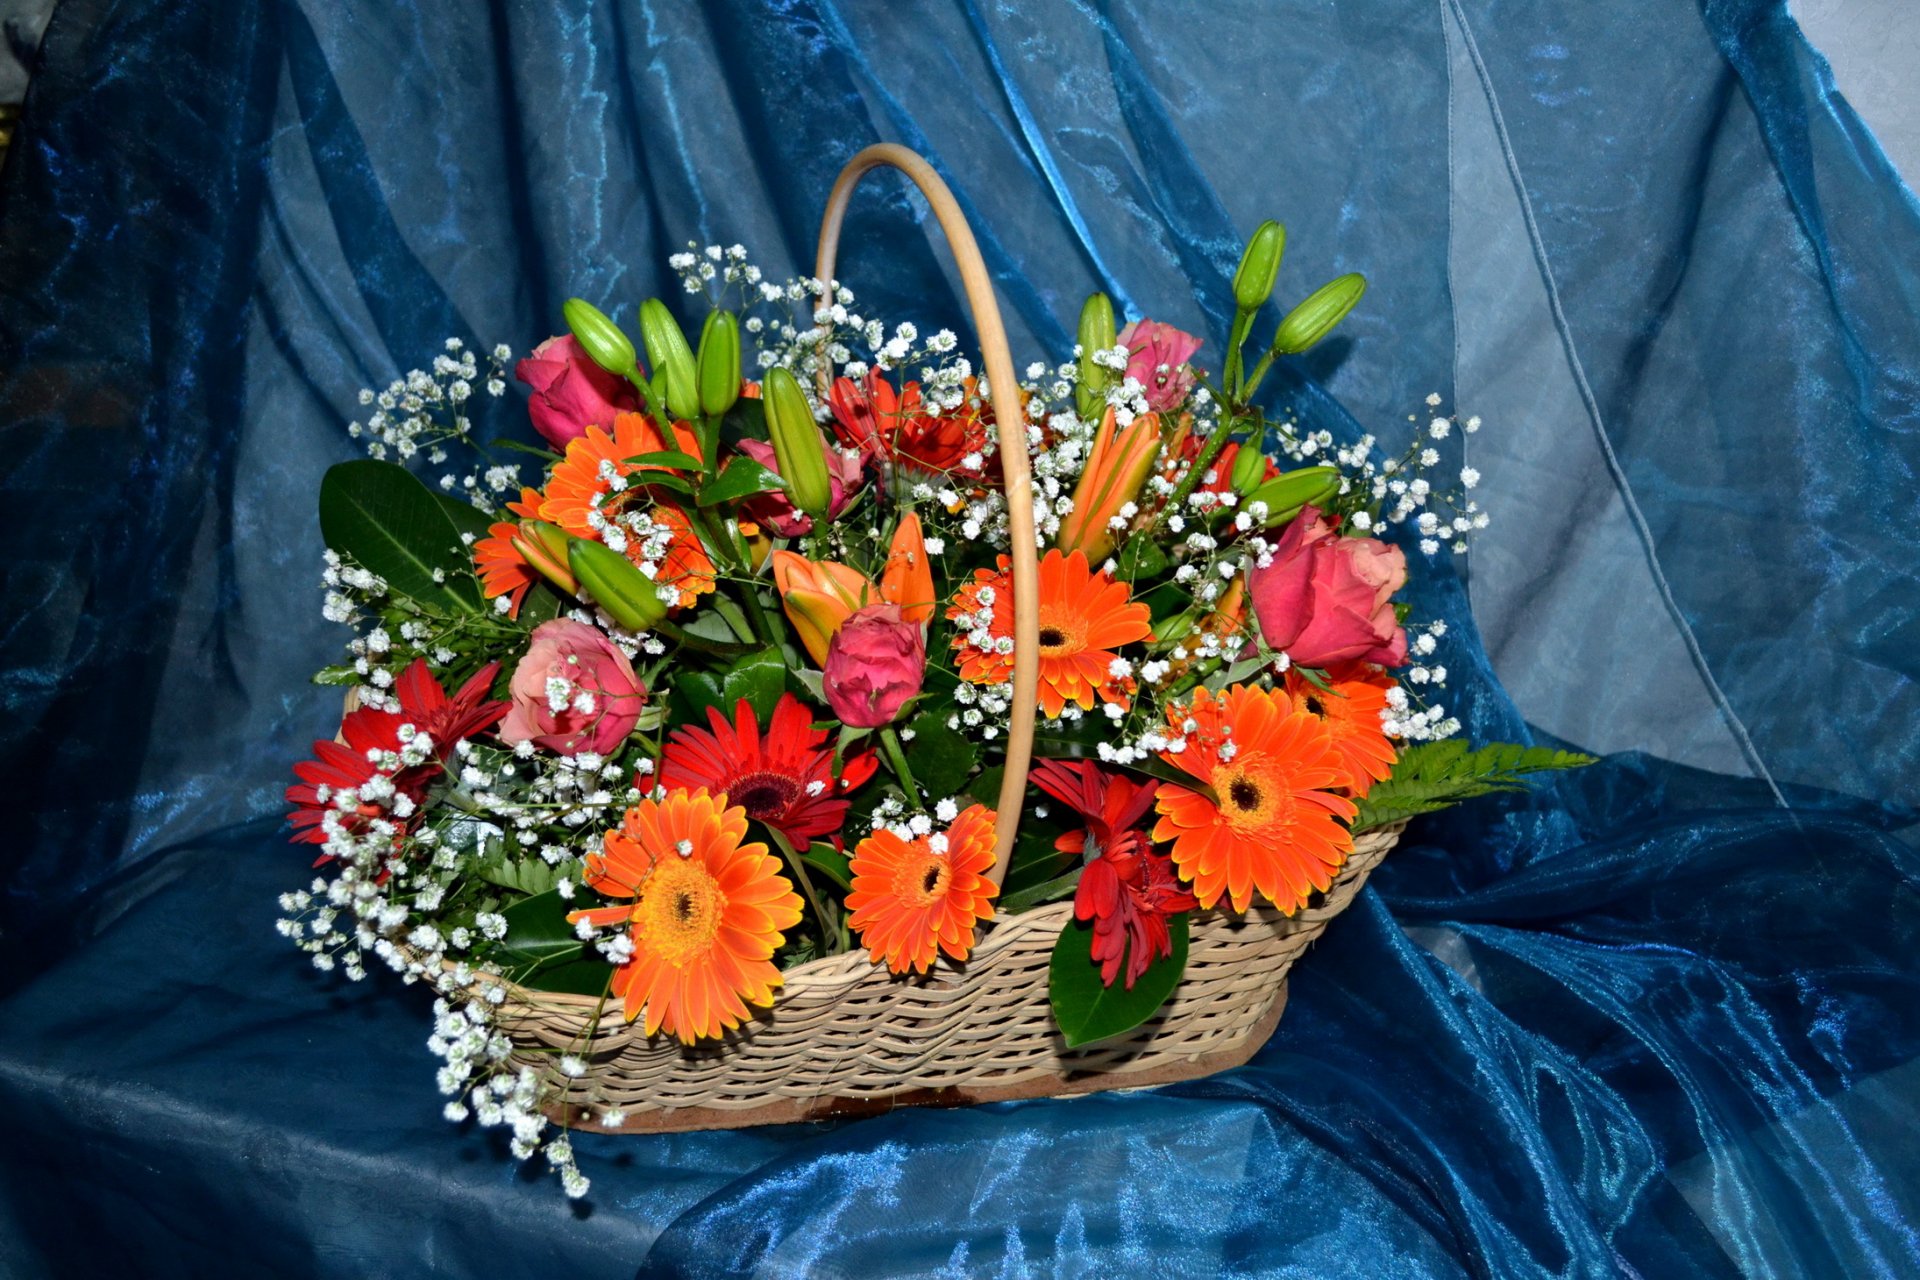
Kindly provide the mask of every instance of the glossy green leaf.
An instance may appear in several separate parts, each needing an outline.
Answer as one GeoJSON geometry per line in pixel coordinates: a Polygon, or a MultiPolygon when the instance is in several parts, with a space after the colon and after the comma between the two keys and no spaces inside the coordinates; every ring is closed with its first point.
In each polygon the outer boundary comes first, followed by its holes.
{"type": "Polygon", "coordinates": [[[722,676],[720,710],[730,718],[739,699],[744,698],[748,700],[760,725],[766,727],[785,689],[787,666],[778,651],[770,648],[747,654],[734,662],[722,676]]]}
{"type": "Polygon", "coordinates": [[[815,842],[800,855],[809,868],[819,870],[843,890],[850,890],[852,877],[848,855],[826,842],[815,842]]]}
{"type": "Polygon", "coordinates": [[[450,518],[458,531],[464,534],[469,532],[477,540],[488,536],[492,524],[512,518],[510,514],[490,515],[458,497],[429,487],[429,492],[450,518]]]}
{"type": "MultiPolygon", "coordinates": [[[[522,986],[536,991],[594,996],[598,997],[609,993],[615,968],[595,953],[588,957],[583,946],[581,958],[550,963],[523,974],[509,974],[522,986]]],[[[610,998],[607,1007],[608,1017],[620,1018],[620,1001],[610,998]]]]}
{"type": "Polygon", "coordinates": [[[565,918],[569,911],[579,909],[577,905],[562,898],[556,889],[514,902],[502,911],[508,926],[499,955],[502,962],[509,965],[540,965],[580,951],[581,941],[565,918]]]}
{"type": "Polygon", "coordinates": [[[1183,914],[1169,919],[1172,954],[1155,960],[1129,990],[1124,981],[1125,963],[1111,988],[1102,983],[1100,968],[1092,961],[1092,927],[1077,921],[1069,922],[1063,929],[1052,954],[1049,979],[1049,993],[1054,1019],[1070,1049],[1122,1035],[1149,1020],[1173,992],[1183,974],[1188,952],[1188,920],[1183,914]]]}
{"type": "Polygon", "coordinates": [[[674,724],[689,724],[703,728],[708,727],[707,707],[721,707],[724,701],[719,675],[710,672],[695,670],[684,670],[675,673],[670,681],[669,703],[674,724]]]}
{"type": "Polygon", "coordinates": [[[480,879],[523,895],[536,896],[552,890],[558,878],[556,869],[538,857],[516,859],[498,856],[478,861],[474,867],[474,872],[480,879]]]}
{"type": "Polygon", "coordinates": [[[708,506],[733,502],[761,493],[777,491],[783,487],[780,476],[759,462],[743,456],[737,456],[729,461],[718,477],[699,489],[698,500],[701,506],[708,506]]]}
{"type": "Polygon", "coordinates": [[[921,711],[909,724],[913,735],[904,745],[904,754],[916,782],[930,798],[943,798],[959,792],[978,761],[979,745],[951,727],[946,723],[953,712],[951,704],[942,702],[921,711]]]}
{"type": "Polygon", "coordinates": [[[460,538],[461,527],[440,498],[409,472],[393,463],[367,459],[340,463],[329,469],[322,481],[319,500],[321,530],[327,546],[385,580],[393,592],[428,607],[476,613],[483,607],[468,549],[460,538]]]}
{"type": "MultiPolygon", "coordinates": [[[[660,450],[641,454],[625,459],[626,464],[638,467],[667,467],[672,469],[698,472],[704,467],[701,461],[689,454],[676,450],[660,450]]],[[[650,483],[653,477],[634,477],[633,483],[650,483]]]]}
{"type": "Polygon", "coordinates": [[[1170,560],[1157,539],[1148,532],[1129,537],[1116,556],[1118,579],[1131,583],[1149,579],[1165,571],[1170,566],[1170,560]]]}
{"type": "Polygon", "coordinates": [[[1001,915],[1017,915],[1034,907],[1062,899],[1075,893],[1084,867],[1076,866],[1067,873],[1019,891],[1004,894],[996,905],[1001,915]]]}

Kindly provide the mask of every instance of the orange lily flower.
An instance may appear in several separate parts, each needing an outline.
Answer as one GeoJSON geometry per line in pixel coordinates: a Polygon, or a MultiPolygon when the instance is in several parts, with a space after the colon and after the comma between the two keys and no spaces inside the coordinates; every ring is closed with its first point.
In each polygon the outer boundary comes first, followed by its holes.
{"type": "Polygon", "coordinates": [[[1135,498],[1148,477],[1160,447],[1160,420],[1156,414],[1142,414],[1123,429],[1117,429],[1114,409],[1110,406],[1104,415],[1073,499],[1073,509],[1062,522],[1055,544],[1064,553],[1083,551],[1091,565],[1099,565],[1111,552],[1113,540],[1110,524],[1124,505],[1135,498]]]}
{"type": "Polygon", "coordinates": [[[882,600],[900,607],[904,620],[923,624],[932,618],[936,606],[934,582],[920,519],[916,513],[910,511],[901,517],[892,539],[879,587],[882,600]]]}
{"type": "Polygon", "coordinates": [[[854,611],[880,599],[880,593],[866,577],[846,565],[829,561],[812,562],[796,553],[783,550],[773,552],[773,576],[786,613],[815,664],[824,665],[831,639],[854,611]]]}

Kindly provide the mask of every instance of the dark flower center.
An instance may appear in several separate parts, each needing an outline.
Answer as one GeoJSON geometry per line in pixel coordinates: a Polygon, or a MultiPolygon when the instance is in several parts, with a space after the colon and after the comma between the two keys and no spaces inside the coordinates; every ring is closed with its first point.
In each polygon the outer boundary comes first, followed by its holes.
{"type": "Polygon", "coordinates": [[[1228,788],[1228,795],[1233,804],[1244,811],[1253,811],[1259,806],[1261,799],[1260,789],[1253,783],[1243,778],[1233,781],[1228,788]]]}
{"type": "Polygon", "coordinates": [[[926,870],[923,880],[923,891],[930,894],[937,889],[940,878],[940,869],[938,865],[932,865],[926,870]]]}
{"type": "Polygon", "coordinates": [[[1066,636],[1060,629],[1052,627],[1044,627],[1039,630],[1038,637],[1040,644],[1047,647],[1056,647],[1061,645],[1065,642],[1066,636]]]}
{"type": "Polygon", "coordinates": [[[1305,700],[1306,709],[1312,714],[1318,717],[1324,717],[1325,713],[1324,705],[1316,695],[1308,695],[1305,700]]]}
{"type": "Polygon", "coordinates": [[[785,812],[803,791],[799,780],[789,775],[767,772],[758,772],[744,775],[734,781],[729,790],[731,802],[743,808],[753,820],[766,821],[785,812]]]}
{"type": "Polygon", "coordinates": [[[677,891],[674,896],[672,903],[672,910],[676,920],[684,925],[693,919],[694,911],[693,895],[685,891],[677,891]]]}

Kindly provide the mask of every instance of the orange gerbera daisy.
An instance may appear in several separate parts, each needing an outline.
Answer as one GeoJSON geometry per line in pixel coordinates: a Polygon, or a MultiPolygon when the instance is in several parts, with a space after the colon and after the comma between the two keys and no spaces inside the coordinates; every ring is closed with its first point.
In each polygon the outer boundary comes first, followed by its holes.
{"type": "Polygon", "coordinates": [[[1285,687],[1297,705],[1322,719],[1348,772],[1347,790],[1357,798],[1366,796],[1372,785],[1391,776],[1397,752],[1382,728],[1382,715],[1387,707],[1387,693],[1397,683],[1381,668],[1363,664],[1351,664],[1327,673],[1329,690],[1321,690],[1296,672],[1289,672],[1285,687]]]}
{"type": "Polygon", "coordinates": [[[627,923],[632,955],[615,970],[611,991],[622,998],[625,1019],[632,1021],[644,1012],[646,1035],[664,1029],[684,1043],[717,1037],[750,1017],[748,1005],[769,1006],[783,977],[771,958],[783,940],[783,932],[801,919],[801,901],[764,844],[743,842],[748,820],[745,810],[701,788],[671,792],[662,800],[647,799],[628,809],[620,827],[603,835],[602,851],[586,858],[585,883],[607,897],[633,900],[628,904],[569,913],[570,923],[584,919],[599,927],[627,923]]]}
{"type": "Polygon", "coordinates": [[[884,959],[892,972],[929,971],[939,950],[958,962],[969,955],[975,923],[993,915],[991,900],[999,890],[985,875],[995,860],[994,812],[978,803],[961,812],[944,835],[922,836],[909,841],[884,828],[859,843],[850,861],[851,891],[846,900],[850,924],[876,963],[884,959]]]}
{"type": "MultiPolygon", "coordinates": [[[[1147,639],[1151,633],[1151,613],[1146,605],[1131,601],[1129,587],[1104,571],[1093,572],[1081,551],[1065,554],[1055,547],[1041,561],[1038,574],[1040,652],[1038,702],[1044,715],[1057,719],[1069,702],[1091,710],[1096,698],[1126,708],[1132,680],[1113,675],[1114,648],[1147,639]]],[[[988,685],[1007,684],[1012,674],[1013,595],[1009,559],[1002,555],[997,570],[977,569],[973,581],[959,590],[946,616],[960,625],[952,643],[959,656],[959,674],[970,683],[988,685]]]]}
{"type": "Polygon", "coordinates": [[[1174,723],[1193,722],[1181,751],[1160,753],[1165,762],[1210,786],[1218,801],[1177,785],[1161,785],[1155,800],[1160,817],[1152,833],[1156,841],[1171,842],[1174,862],[1191,881],[1201,906],[1212,907],[1225,892],[1235,910],[1245,911],[1255,890],[1288,912],[1305,905],[1312,890],[1325,890],[1352,848],[1351,832],[1340,821],[1357,815],[1353,801],[1330,790],[1347,784],[1348,770],[1327,726],[1310,712],[1296,707],[1284,692],[1235,685],[1217,697],[1202,687],[1183,716],[1170,716],[1174,723]]]}
{"type": "MultiPolygon", "coordinates": [[[[518,523],[502,521],[489,525],[489,536],[474,543],[473,556],[481,579],[484,598],[491,599],[503,595],[510,595],[509,616],[516,618],[526,593],[542,577],[514,541],[522,535],[518,523]]],[[[539,519],[543,496],[538,489],[523,486],[519,501],[505,504],[511,513],[529,519],[539,519]]]]}

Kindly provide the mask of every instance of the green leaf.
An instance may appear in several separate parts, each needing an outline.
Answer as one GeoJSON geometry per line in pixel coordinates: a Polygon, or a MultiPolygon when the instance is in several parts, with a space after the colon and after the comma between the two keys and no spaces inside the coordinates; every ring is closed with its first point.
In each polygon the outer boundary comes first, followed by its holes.
{"type": "Polygon", "coordinates": [[[1004,894],[997,904],[998,910],[1004,915],[1016,915],[1037,906],[1061,899],[1073,893],[1077,887],[1083,868],[1078,865],[1067,873],[1020,891],[1004,894]]]}
{"type": "Polygon", "coordinates": [[[429,488],[428,491],[449,517],[458,531],[464,534],[472,534],[476,541],[489,535],[492,524],[501,521],[511,519],[510,515],[493,516],[481,511],[470,503],[449,493],[429,488]]]}
{"type": "Polygon", "coordinates": [[[563,608],[571,607],[572,601],[563,601],[558,591],[543,582],[534,586],[523,599],[517,622],[529,629],[559,616],[563,608]]]}
{"type": "Polygon", "coordinates": [[[785,690],[787,667],[778,650],[769,648],[747,654],[734,662],[722,676],[720,710],[731,719],[738,700],[745,697],[752,706],[757,720],[763,728],[769,723],[775,707],[785,690]]]}
{"type": "MultiPolygon", "coordinates": [[[[522,986],[536,991],[594,996],[604,996],[609,992],[615,968],[596,954],[592,956],[548,964],[521,975],[509,974],[522,986]]],[[[617,1001],[609,1001],[608,1008],[617,1018],[619,1005],[617,1001]]]]}
{"type": "Polygon", "coordinates": [[[821,871],[843,890],[850,890],[852,877],[849,857],[828,842],[815,842],[800,855],[808,867],[821,871]]]}
{"type": "Polygon", "coordinates": [[[961,789],[978,761],[979,748],[976,743],[948,726],[947,722],[953,711],[952,705],[943,703],[923,710],[909,724],[913,737],[904,744],[904,754],[916,782],[929,796],[937,798],[951,796],[961,789]]]}
{"type": "Polygon", "coordinates": [[[385,580],[394,593],[426,606],[471,613],[483,607],[469,552],[460,538],[461,527],[438,496],[404,468],[388,462],[366,459],[336,464],[323,477],[319,502],[321,531],[327,546],[385,580]]]}
{"type": "Polygon", "coordinates": [[[547,463],[559,462],[563,455],[550,449],[510,439],[497,439],[492,443],[498,447],[535,456],[547,463]]]}
{"type": "Polygon", "coordinates": [[[699,488],[698,503],[705,506],[729,503],[761,493],[777,491],[783,488],[781,477],[758,461],[742,456],[737,456],[728,462],[718,477],[699,488]]]}
{"type": "Polygon", "coordinates": [[[498,955],[504,964],[539,966],[581,952],[582,942],[566,919],[567,912],[576,908],[554,889],[513,903],[501,912],[507,921],[508,928],[498,955]]]}
{"type": "Polygon", "coordinates": [[[553,889],[559,875],[555,868],[539,858],[515,859],[497,856],[479,861],[474,868],[474,873],[487,882],[530,897],[543,894],[553,889]]]}
{"type": "Polygon", "coordinates": [[[1118,578],[1129,583],[1139,583],[1162,573],[1170,566],[1170,560],[1158,540],[1146,533],[1129,538],[1116,557],[1118,578]]]}
{"type": "Polygon", "coordinates": [[[735,440],[742,439],[768,440],[768,432],[766,427],[763,401],[758,398],[742,396],[724,416],[722,422],[730,438],[735,440]]]}
{"type": "Polygon", "coordinates": [[[1184,914],[1169,919],[1172,955],[1156,959],[1128,990],[1124,984],[1125,961],[1111,988],[1103,984],[1099,967],[1092,960],[1092,928],[1074,920],[1063,928],[1050,962],[1049,995],[1054,1017],[1070,1049],[1121,1035],[1147,1022],[1174,991],[1184,971],[1188,952],[1188,920],[1184,914]]]}
{"type": "MultiPolygon", "coordinates": [[[[666,467],[676,470],[698,472],[704,469],[704,464],[698,459],[680,450],[661,450],[636,455],[623,460],[629,465],[639,467],[666,467]]],[[[653,477],[634,477],[633,483],[653,483],[653,477]]]]}
{"type": "MultiPolygon", "coordinates": [[[[1094,717],[1088,716],[1079,721],[1043,722],[1035,729],[1034,748],[1036,756],[1045,758],[1099,760],[1098,744],[1109,739],[1095,734],[1104,732],[1104,724],[1096,724],[1094,717]]],[[[1210,787],[1190,775],[1167,764],[1156,756],[1133,760],[1122,767],[1186,788],[1217,803],[1217,798],[1210,787]]]]}
{"type": "Polygon", "coordinates": [[[709,726],[706,711],[709,707],[721,708],[730,715],[730,708],[722,705],[724,700],[719,676],[710,672],[697,670],[683,671],[675,673],[670,682],[669,703],[673,713],[672,717],[674,724],[689,724],[703,728],[709,726]]]}
{"type": "Polygon", "coordinates": [[[1362,800],[1352,830],[1359,832],[1451,806],[1464,800],[1490,793],[1523,790],[1526,776],[1542,772],[1573,769],[1593,763],[1595,756],[1498,742],[1473,750],[1463,738],[1412,745],[1402,751],[1389,778],[1376,784],[1362,800]]]}

